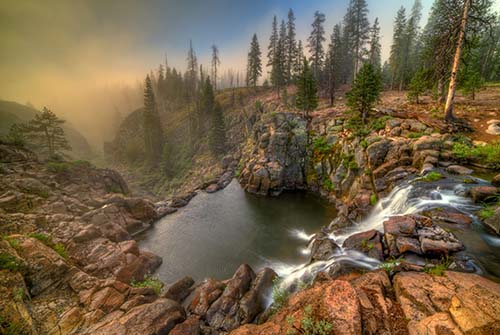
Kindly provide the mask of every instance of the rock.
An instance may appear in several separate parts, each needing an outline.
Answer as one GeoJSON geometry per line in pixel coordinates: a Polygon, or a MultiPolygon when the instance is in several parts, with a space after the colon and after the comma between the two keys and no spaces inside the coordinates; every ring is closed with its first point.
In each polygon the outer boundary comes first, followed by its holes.
{"type": "Polygon", "coordinates": [[[256,277],[252,283],[252,285],[248,292],[244,295],[239,304],[239,313],[241,316],[240,324],[250,323],[266,308],[266,298],[272,294],[273,282],[278,275],[271,268],[265,268],[257,273],[256,277]]]}
{"type": "Polygon", "coordinates": [[[342,246],[344,248],[355,250],[357,250],[364,253],[368,256],[383,261],[383,251],[381,241],[381,233],[376,230],[370,230],[365,232],[355,234],[348,237],[344,242],[342,246]]]}
{"type": "Polygon", "coordinates": [[[493,186],[500,187],[500,174],[498,174],[493,177],[491,182],[493,186]]]}
{"type": "Polygon", "coordinates": [[[187,276],[182,278],[166,288],[161,296],[161,297],[173,300],[180,303],[191,293],[194,282],[193,278],[187,276]]]}
{"type": "Polygon", "coordinates": [[[482,221],[486,228],[492,232],[497,233],[495,234],[500,235],[500,207],[497,206],[494,210],[493,215],[493,216],[482,221]]]}
{"type": "Polygon", "coordinates": [[[416,140],[413,144],[413,150],[415,151],[428,150],[435,150],[439,151],[440,150],[442,146],[442,142],[441,138],[432,136],[429,136],[425,135],[427,136],[423,136],[416,140]]]}
{"type": "Polygon", "coordinates": [[[211,305],[215,301],[222,295],[225,285],[221,282],[217,281],[214,279],[208,279],[196,288],[194,292],[193,296],[189,304],[188,311],[199,316],[204,316],[211,305]]]}
{"type": "Polygon", "coordinates": [[[194,315],[190,315],[185,321],[181,323],[176,325],[169,334],[170,335],[199,335],[201,334],[199,317],[194,315]]]}
{"type": "Polygon", "coordinates": [[[391,146],[391,142],[388,140],[382,140],[372,144],[367,147],[366,152],[368,157],[368,161],[372,169],[374,169],[379,166],[383,163],[388,152],[391,146]]]}
{"type": "Polygon", "coordinates": [[[311,251],[310,262],[320,261],[324,261],[330,259],[337,250],[338,248],[337,244],[325,234],[319,233],[315,238],[311,247],[311,251]]]}
{"type": "Polygon", "coordinates": [[[214,193],[219,190],[220,190],[220,186],[216,183],[214,183],[209,185],[205,188],[205,192],[210,193],[214,193]]]}
{"type": "Polygon", "coordinates": [[[105,324],[97,327],[97,329],[91,329],[90,334],[100,335],[119,334],[129,335],[138,334],[150,335],[159,334],[168,334],[175,326],[175,325],[184,321],[186,317],[185,312],[179,304],[171,300],[165,299],[159,299],[151,303],[138,306],[133,308],[118,318],[116,318],[105,324]]]}
{"type": "Polygon", "coordinates": [[[130,263],[121,265],[116,271],[115,274],[116,278],[124,282],[129,282],[134,279],[139,281],[143,280],[145,275],[152,273],[161,265],[162,261],[161,257],[149,252],[142,251],[139,257],[134,258],[130,263]]]}
{"type": "Polygon", "coordinates": [[[486,133],[493,135],[500,135],[500,120],[489,120],[488,123],[488,127],[486,131],[486,133]]]}
{"type": "Polygon", "coordinates": [[[402,254],[406,252],[411,252],[417,254],[422,254],[422,252],[419,241],[417,239],[400,236],[399,235],[396,239],[396,245],[398,250],[400,254],[402,254]]]}
{"type": "Polygon", "coordinates": [[[469,193],[475,203],[488,202],[496,202],[497,200],[496,196],[498,195],[498,188],[497,188],[493,186],[475,186],[477,187],[472,187],[469,191],[469,193]]]}
{"type": "Polygon", "coordinates": [[[239,309],[238,302],[243,296],[250,289],[252,281],[255,277],[255,274],[251,268],[246,264],[242,264],[238,269],[233,276],[227,283],[222,295],[211,305],[206,314],[206,322],[215,330],[231,331],[240,325],[243,317],[238,312],[239,309]]]}
{"type": "Polygon", "coordinates": [[[463,249],[463,245],[459,242],[446,241],[442,240],[438,240],[427,238],[421,238],[420,241],[421,249],[424,254],[433,255],[449,255],[450,253],[459,251],[463,249]]]}
{"type": "Polygon", "coordinates": [[[387,220],[383,222],[384,232],[387,234],[406,236],[412,236],[415,234],[416,222],[412,217],[408,216],[392,216],[387,220]]]}
{"type": "Polygon", "coordinates": [[[449,333],[480,334],[495,334],[500,332],[500,285],[475,274],[468,274],[448,271],[442,276],[433,276],[424,273],[410,272],[399,273],[394,278],[394,286],[397,299],[401,306],[405,315],[410,321],[408,327],[412,334],[445,334],[446,330],[455,331],[449,333]]]}
{"type": "Polygon", "coordinates": [[[446,170],[451,173],[461,175],[469,175],[473,173],[474,171],[471,169],[458,165],[451,165],[447,167],[446,170]]]}
{"type": "Polygon", "coordinates": [[[446,209],[442,210],[434,210],[429,213],[429,216],[433,219],[439,221],[443,221],[447,223],[450,223],[464,225],[468,225],[472,224],[472,219],[468,216],[459,212],[453,211],[446,209]]]}
{"type": "Polygon", "coordinates": [[[110,313],[115,310],[119,308],[125,301],[125,296],[123,295],[115,289],[111,287],[106,287],[101,290],[95,293],[91,298],[90,307],[93,309],[99,309],[106,313],[110,313]]]}

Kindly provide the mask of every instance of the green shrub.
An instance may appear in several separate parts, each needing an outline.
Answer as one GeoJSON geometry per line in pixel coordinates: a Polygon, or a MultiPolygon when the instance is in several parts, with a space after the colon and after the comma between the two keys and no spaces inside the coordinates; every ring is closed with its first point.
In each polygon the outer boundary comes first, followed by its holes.
{"type": "Polygon", "coordinates": [[[318,153],[322,154],[326,154],[332,151],[333,147],[333,145],[329,145],[325,137],[319,137],[315,139],[313,143],[313,149],[318,153]]]}
{"type": "Polygon", "coordinates": [[[417,139],[425,135],[423,134],[425,133],[415,132],[410,132],[407,136],[408,138],[413,139],[417,139]]]}
{"type": "Polygon", "coordinates": [[[307,335],[327,335],[332,334],[333,329],[333,325],[325,320],[318,320],[312,316],[312,306],[308,305],[304,308],[304,312],[301,321],[300,319],[300,324],[299,328],[294,325],[296,319],[292,316],[287,316],[286,320],[292,328],[288,333],[288,335],[302,334],[307,335]]]}
{"type": "Polygon", "coordinates": [[[333,182],[328,178],[326,176],[323,182],[323,188],[331,192],[333,192],[335,189],[333,182]]]}
{"type": "Polygon", "coordinates": [[[146,276],[143,281],[138,281],[134,280],[130,283],[132,287],[141,288],[152,288],[158,296],[161,292],[162,288],[164,284],[158,278],[150,276],[146,276]]]}
{"type": "Polygon", "coordinates": [[[434,171],[430,171],[426,176],[422,178],[422,181],[429,182],[434,182],[444,178],[444,177],[441,173],[434,171]]]}
{"type": "Polygon", "coordinates": [[[68,172],[70,169],[70,167],[68,163],[64,162],[48,162],[47,164],[47,168],[50,172],[58,174],[60,174],[68,172]]]}
{"type": "Polygon", "coordinates": [[[360,245],[363,250],[367,251],[371,250],[376,246],[372,243],[369,243],[367,239],[364,239],[362,240],[360,245]]]}
{"type": "Polygon", "coordinates": [[[484,163],[488,166],[496,169],[500,169],[500,141],[496,141],[482,146],[475,146],[460,142],[458,143],[454,143],[452,152],[455,157],[462,160],[467,161],[476,161],[484,163]]]}
{"type": "Polygon", "coordinates": [[[371,194],[370,197],[370,204],[373,206],[375,206],[378,200],[377,195],[375,194],[371,194]]]}
{"type": "Polygon", "coordinates": [[[481,209],[478,214],[481,219],[484,220],[493,217],[495,212],[493,208],[491,207],[487,207],[482,209],[481,209]]]}
{"type": "Polygon", "coordinates": [[[17,271],[21,269],[21,264],[16,257],[4,252],[3,252],[1,253],[0,254],[0,269],[3,270],[17,271]]]}
{"type": "Polygon", "coordinates": [[[23,288],[17,288],[13,289],[13,296],[15,301],[22,302],[24,299],[25,293],[23,288]]]}
{"type": "Polygon", "coordinates": [[[378,131],[384,129],[387,121],[393,118],[387,114],[386,116],[384,116],[374,119],[371,124],[371,129],[378,131]]]}
{"type": "Polygon", "coordinates": [[[389,274],[395,266],[397,266],[403,259],[389,259],[380,265],[380,268],[384,270],[389,274]]]}
{"type": "Polygon", "coordinates": [[[60,243],[57,243],[52,246],[52,249],[59,254],[62,258],[67,259],[68,259],[68,257],[66,249],[64,244],[60,243]]]}
{"type": "Polygon", "coordinates": [[[29,237],[34,238],[38,240],[49,247],[53,245],[52,237],[49,235],[42,233],[35,233],[37,232],[28,234],[29,237]]]}
{"type": "Polygon", "coordinates": [[[286,305],[288,301],[289,295],[289,291],[284,288],[281,287],[281,280],[277,277],[276,277],[273,282],[272,294],[273,302],[271,309],[272,314],[276,313],[278,311],[286,305]]]}
{"type": "Polygon", "coordinates": [[[6,241],[11,247],[17,250],[20,248],[20,241],[17,239],[12,237],[6,236],[2,236],[2,239],[6,241]]]}
{"type": "Polygon", "coordinates": [[[451,262],[447,255],[446,257],[441,259],[439,263],[432,265],[427,264],[424,269],[424,273],[425,272],[433,276],[441,276],[445,274],[443,273],[447,270],[451,263],[451,262]]]}

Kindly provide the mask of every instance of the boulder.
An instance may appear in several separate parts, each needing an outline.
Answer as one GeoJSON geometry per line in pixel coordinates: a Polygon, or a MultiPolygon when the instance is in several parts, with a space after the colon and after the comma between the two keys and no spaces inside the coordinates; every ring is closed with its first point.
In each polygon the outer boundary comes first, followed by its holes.
{"type": "Polygon", "coordinates": [[[451,165],[447,167],[446,170],[451,173],[461,175],[469,175],[473,173],[474,171],[471,169],[458,165],[451,165]]]}
{"type": "Polygon", "coordinates": [[[407,252],[411,252],[417,254],[422,254],[422,252],[419,241],[416,239],[402,236],[398,236],[396,239],[396,246],[400,254],[406,253],[407,252]]]}
{"type": "Polygon", "coordinates": [[[225,285],[221,282],[214,279],[208,279],[196,288],[190,300],[189,305],[187,309],[190,313],[198,315],[204,317],[207,311],[214,301],[216,301],[222,294],[224,290],[225,285]]]}
{"type": "Polygon", "coordinates": [[[463,249],[463,244],[459,242],[432,239],[430,238],[421,238],[420,243],[421,249],[424,254],[436,256],[443,255],[448,255],[451,253],[459,251],[463,249]]]}
{"type": "Polygon", "coordinates": [[[440,150],[442,146],[442,142],[441,138],[432,136],[429,136],[425,135],[427,136],[423,136],[416,140],[413,144],[413,150],[415,151],[428,150],[435,150],[439,151],[440,150]]]}
{"type": "Polygon", "coordinates": [[[433,210],[429,212],[429,216],[433,219],[438,221],[442,221],[448,223],[464,225],[468,225],[472,224],[472,219],[468,216],[457,211],[452,210],[448,209],[445,209],[441,210],[433,210]]]}
{"type": "Polygon", "coordinates": [[[367,147],[366,152],[368,157],[368,161],[372,169],[374,169],[379,166],[383,163],[389,150],[391,146],[391,142],[388,140],[382,140],[372,144],[367,147]]]}
{"type": "Polygon", "coordinates": [[[410,320],[408,327],[411,334],[494,334],[500,333],[500,285],[478,275],[447,271],[443,276],[432,276],[426,273],[406,272],[396,274],[393,281],[397,300],[400,304],[406,318],[410,320]]]}
{"type": "Polygon", "coordinates": [[[491,182],[493,186],[500,187],[500,174],[498,174],[493,177],[491,182]]]}
{"type": "Polygon", "coordinates": [[[472,187],[469,191],[469,193],[475,203],[490,202],[496,202],[497,200],[496,196],[498,195],[498,188],[493,186],[475,186],[477,187],[472,187]]]}
{"type": "Polygon", "coordinates": [[[497,233],[495,234],[500,235],[500,207],[497,206],[494,210],[493,214],[494,215],[489,218],[483,220],[483,224],[487,227],[486,228],[492,232],[497,233]]]}
{"type": "Polygon", "coordinates": [[[242,317],[240,321],[240,324],[250,323],[265,309],[267,297],[271,295],[273,286],[273,282],[278,275],[271,268],[265,268],[258,272],[255,279],[253,280],[252,285],[248,292],[242,298],[239,303],[239,313],[242,317]]]}
{"type": "Polygon", "coordinates": [[[201,323],[199,317],[195,315],[191,315],[183,322],[176,325],[169,334],[170,335],[199,335],[201,334],[200,325],[201,323]]]}
{"type": "Polygon", "coordinates": [[[187,276],[175,282],[171,285],[166,288],[161,296],[161,297],[173,300],[180,303],[191,293],[194,282],[193,278],[187,276]]]}
{"type": "Polygon", "coordinates": [[[387,220],[383,222],[384,233],[388,234],[406,236],[412,236],[415,234],[416,222],[412,217],[408,216],[392,216],[387,220]]]}
{"type": "Polygon", "coordinates": [[[356,250],[366,254],[368,256],[383,261],[383,250],[381,240],[381,233],[376,230],[371,230],[359,233],[349,236],[343,243],[342,247],[348,249],[356,250]]]}
{"type": "Polygon", "coordinates": [[[329,260],[338,249],[338,245],[331,239],[325,234],[319,233],[315,238],[311,247],[311,251],[310,262],[321,261],[329,260]]]}

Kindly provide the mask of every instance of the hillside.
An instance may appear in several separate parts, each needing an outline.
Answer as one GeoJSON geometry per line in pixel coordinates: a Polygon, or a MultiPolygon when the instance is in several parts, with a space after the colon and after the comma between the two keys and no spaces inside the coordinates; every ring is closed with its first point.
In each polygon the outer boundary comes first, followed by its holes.
{"type": "MultiPolygon", "coordinates": [[[[34,108],[11,101],[0,100],[0,135],[4,135],[8,133],[11,126],[15,123],[24,123],[34,118],[35,115],[41,112],[34,108]]],[[[72,125],[70,123],[66,122],[63,126],[66,136],[72,148],[70,155],[76,158],[84,158],[88,159],[92,154],[92,150],[86,138],[72,125]]]]}

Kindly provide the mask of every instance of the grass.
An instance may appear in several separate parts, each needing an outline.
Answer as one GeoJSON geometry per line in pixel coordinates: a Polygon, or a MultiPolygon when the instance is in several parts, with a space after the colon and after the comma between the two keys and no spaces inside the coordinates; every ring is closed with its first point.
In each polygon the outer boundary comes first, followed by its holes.
{"type": "Polygon", "coordinates": [[[14,272],[20,270],[22,266],[22,265],[18,260],[17,258],[7,253],[2,252],[1,254],[0,252],[0,270],[9,270],[14,272]]]}
{"type": "Polygon", "coordinates": [[[285,289],[281,287],[281,280],[277,277],[276,277],[273,282],[272,294],[273,302],[272,306],[271,307],[271,313],[274,314],[277,312],[287,304],[289,296],[289,292],[285,289]]]}
{"type": "Polygon", "coordinates": [[[367,239],[363,239],[360,245],[363,250],[368,251],[372,250],[375,246],[373,243],[369,243],[367,239]]]}
{"type": "Polygon", "coordinates": [[[4,317],[0,315],[0,334],[9,335],[26,335],[31,334],[31,332],[26,324],[17,321],[9,320],[4,317]]]}
{"type": "Polygon", "coordinates": [[[70,166],[68,163],[64,162],[49,162],[46,164],[48,171],[49,171],[53,173],[60,174],[68,172],[70,170],[70,166]]]}
{"type": "Polygon", "coordinates": [[[30,237],[38,240],[47,246],[51,248],[63,258],[67,260],[68,259],[68,255],[64,244],[59,242],[58,243],[54,243],[52,238],[50,235],[42,233],[31,233],[27,235],[30,237]]]}
{"type": "Polygon", "coordinates": [[[451,260],[450,260],[447,255],[446,257],[441,259],[440,262],[434,265],[429,266],[429,264],[428,263],[424,269],[424,273],[425,272],[433,276],[443,276],[445,272],[451,264],[451,260]]]}
{"type": "Polygon", "coordinates": [[[291,328],[287,333],[287,335],[303,334],[306,335],[327,335],[332,334],[333,329],[333,325],[329,322],[325,320],[319,320],[313,317],[312,312],[312,305],[308,305],[304,307],[304,311],[299,327],[295,327],[295,318],[292,316],[287,316],[286,319],[291,328]]]}
{"type": "Polygon", "coordinates": [[[370,126],[370,128],[376,131],[378,131],[384,129],[388,120],[392,119],[392,117],[387,115],[379,118],[374,119],[371,123],[370,126]]]}
{"type": "Polygon", "coordinates": [[[409,133],[408,133],[407,137],[411,139],[416,139],[420,138],[425,135],[424,133],[416,132],[411,132],[409,133]]]}
{"type": "Polygon", "coordinates": [[[396,266],[405,259],[389,259],[380,265],[380,268],[384,270],[389,274],[395,266],[396,266]]]}
{"type": "Polygon", "coordinates": [[[425,182],[434,182],[444,178],[444,176],[440,173],[435,171],[431,171],[422,178],[421,180],[425,182]]]}
{"type": "Polygon", "coordinates": [[[145,276],[144,280],[140,281],[132,280],[131,285],[132,287],[141,288],[152,288],[158,296],[160,294],[164,284],[158,278],[150,276],[145,276]]]}
{"type": "Polygon", "coordinates": [[[67,260],[68,259],[68,255],[66,249],[65,250],[65,245],[61,243],[57,243],[52,246],[52,249],[57,253],[63,258],[67,260]]]}
{"type": "Polygon", "coordinates": [[[377,195],[375,194],[371,194],[370,197],[370,204],[373,206],[375,206],[378,200],[377,195]]]}
{"type": "Polygon", "coordinates": [[[17,288],[13,289],[13,294],[14,300],[20,302],[24,301],[25,293],[23,288],[17,288]]]}
{"type": "Polygon", "coordinates": [[[454,143],[452,151],[454,156],[459,159],[467,162],[470,161],[475,161],[483,163],[487,166],[496,169],[500,169],[500,141],[496,141],[482,146],[477,146],[467,144],[469,143],[460,142],[454,143]]]}
{"type": "Polygon", "coordinates": [[[333,192],[335,189],[333,182],[328,178],[326,176],[323,182],[323,188],[331,192],[333,192]]]}
{"type": "Polygon", "coordinates": [[[6,236],[2,236],[2,239],[6,241],[11,247],[17,250],[19,250],[20,246],[20,241],[17,239],[12,237],[6,236]]]}

